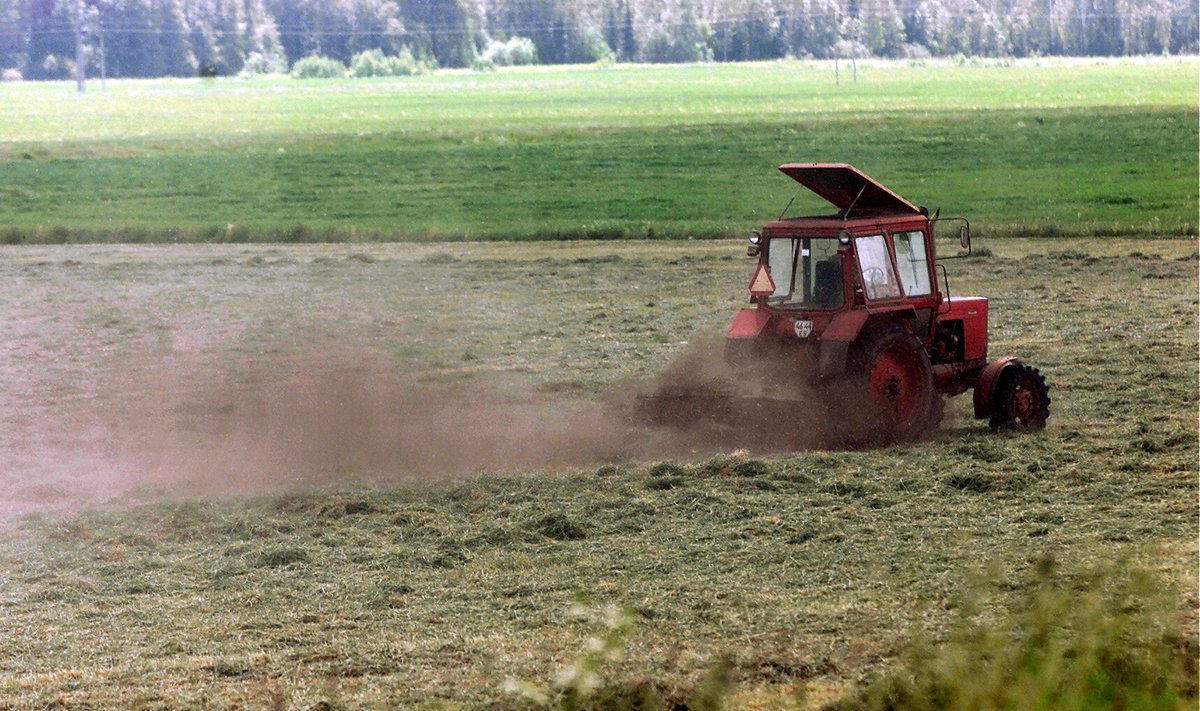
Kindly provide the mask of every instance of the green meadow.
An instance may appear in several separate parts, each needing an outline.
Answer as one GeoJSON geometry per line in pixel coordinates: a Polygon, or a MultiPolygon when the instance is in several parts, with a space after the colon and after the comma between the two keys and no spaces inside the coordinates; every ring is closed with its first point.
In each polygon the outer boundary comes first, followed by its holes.
{"type": "MultiPolygon", "coordinates": [[[[487,73],[449,72],[392,80],[177,80],[92,82],[83,96],[69,82],[0,84],[0,238],[7,242],[318,241],[663,237],[711,237],[738,234],[778,214],[798,187],[774,169],[782,162],[850,162],[916,203],[970,218],[983,235],[1194,235],[1197,221],[1197,59],[951,63],[861,62],[854,82],[844,63],[838,81],[829,61],[717,65],[526,68],[487,73]]],[[[825,209],[802,194],[793,211],[825,209]]]]}

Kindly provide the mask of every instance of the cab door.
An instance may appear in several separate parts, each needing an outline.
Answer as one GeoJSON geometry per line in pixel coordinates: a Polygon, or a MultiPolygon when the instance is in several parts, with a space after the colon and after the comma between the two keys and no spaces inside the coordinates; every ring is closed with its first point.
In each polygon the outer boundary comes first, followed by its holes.
{"type": "Polygon", "coordinates": [[[917,316],[914,330],[921,339],[928,342],[931,337],[939,303],[936,278],[933,270],[932,249],[931,241],[926,231],[918,228],[890,230],[890,235],[898,278],[905,299],[913,306],[917,316]]]}

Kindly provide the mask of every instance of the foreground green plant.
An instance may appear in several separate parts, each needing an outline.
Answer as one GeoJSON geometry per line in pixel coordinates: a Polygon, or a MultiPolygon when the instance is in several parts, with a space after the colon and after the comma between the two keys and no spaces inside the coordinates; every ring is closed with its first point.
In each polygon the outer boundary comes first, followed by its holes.
{"type": "MultiPolygon", "coordinates": [[[[635,626],[635,615],[633,611],[612,606],[598,606],[591,604],[585,596],[579,596],[571,609],[571,615],[598,630],[597,634],[585,640],[583,653],[570,663],[559,669],[547,688],[526,681],[508,680],[503,687],[506,692],[518,695],[536,707],[569,711],[584,709],[637,709],[644,710],[676,708],[679,703],[669,703],[661,699],[653,683],[645,680],[621,680],[613,667],[623,659],[627,641],[635,626]]],[[[723,659],[714,666],[693,691],[684,707],[701,711],[716,711],[724,706],[731,684],[729,659],[723,659]]]]}
{"type": "Polygon", "coordinates": [[[877,680],[839,706],[845,710],[922,711],[940,709],[1081,709],[1179,709],[1196,707],[1197,644],[1195,636],[1181,636],[1171,589],[1146,571],[1100,568],[1073,579],[1059,571],[1054,558],[1046,557],[1037,562],[1037,579],[1016,612],[996,620],[985,619],[988,595],[969,600],[961,607],[961,620],[946,645],[914,644],[907,652],[901,668],[877,680]]]}

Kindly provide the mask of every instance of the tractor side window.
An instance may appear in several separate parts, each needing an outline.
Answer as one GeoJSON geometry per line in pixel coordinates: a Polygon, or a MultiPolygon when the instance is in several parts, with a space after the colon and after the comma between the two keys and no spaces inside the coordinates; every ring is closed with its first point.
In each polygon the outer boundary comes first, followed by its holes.
{"type": "Polygon", "coordinates": [[[864,291],[868,299],[875,300],[901,297],[900,287],[892,266],[885,239],[882,234],[856,238],[856,248],[864,291]]]}
{"type": "Polygon", "coordinates": [[[894,235],[894,247],[897,267],[906,296],[926,296],[932,294],[924,232],[914,231],[894,235]]]}

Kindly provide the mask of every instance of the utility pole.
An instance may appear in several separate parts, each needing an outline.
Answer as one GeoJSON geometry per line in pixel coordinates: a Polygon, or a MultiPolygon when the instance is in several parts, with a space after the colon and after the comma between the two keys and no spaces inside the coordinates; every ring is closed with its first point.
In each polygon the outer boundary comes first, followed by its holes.
{"type": "Polygon", "coordinates": [[[105,36],[102,20],[98,20],[99,44],[101,77],[102,85],[102,92],[106,90],[106,84],[107,74],[106,69],[105,36]]]}
{"type": "Polygon", "coordinates": [[[83,0],[76,0],[75,11],[75,74],[78,92],[82,93],[86,91],[86,64],[83,40],[83,27],[84,11],[83,0]]]}
{"type": "Polygon", "coordinates": [[[1080,13],[1080,21],[1081,25],[1080,38],[1082,45],[1082,50],[1081,54],[1086,54],[1090,51],[1091,43],[1088,33],[1088,18],[1087,5],[1081,1],[1079,5],[1080,13]]]}

